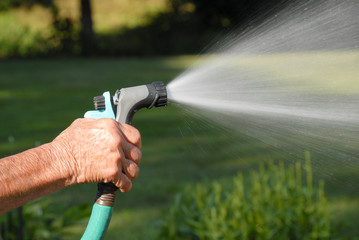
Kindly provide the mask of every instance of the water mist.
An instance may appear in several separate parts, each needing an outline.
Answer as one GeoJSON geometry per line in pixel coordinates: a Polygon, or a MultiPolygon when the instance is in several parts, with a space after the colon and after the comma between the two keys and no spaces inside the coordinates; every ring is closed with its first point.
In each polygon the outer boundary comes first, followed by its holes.
{"type": "Polygon", "coordinates": [[[260,24],[247,29],[231,33],[224,40],[219,42],[190,68],[173,80],[168,86],[169,100],[175,102],[192,113],[223,125],[230,131],[236,131],[277,148],[283,149],[300,158],[306,150],[321,156],[311,162],[324,175],[331,175],[339,169],[348,172],[353,171],[353,177],[342,182],[344,184],[350,184],[352,188],[358,188],[358,184],[354,182],[359,173],[359,13],[359,3],[355,1],[308,1],[287,7],[260,24]]]}

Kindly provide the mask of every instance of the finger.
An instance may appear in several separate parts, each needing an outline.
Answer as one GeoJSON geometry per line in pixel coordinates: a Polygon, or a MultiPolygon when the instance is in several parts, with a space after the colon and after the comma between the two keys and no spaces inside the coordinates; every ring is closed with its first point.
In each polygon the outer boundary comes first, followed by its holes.
{"type": "Polygon", "coordinates": [[[137,164],[130,160],[126,159],[123,161],[123,165],[122,168],[124,172],[131,181],[137,178],[139,173],[139,166],[138,168],[137,164]]]}
{"type": "Polygon", "coordinates": [[[126,192],[130,191],[132,187],[132,183],[130,179],[123,173],[121,173],[118,180],[115,182],[114,183],[120,190],[122,192],[126,192]]]}
{"type": "Polygon", "coordinates": [[[139,148],[133,145],[132,144],[125,141],[122,143],[122,147],[125,157],[130,160],[131,160],[137,164],[139,164],[141,160],[142,156],[142,153],[139,148]]]}
{"type": "Polygon", "coordinates": [[[121,132],[126,140],[139,148],[141,148],[141,137],[140,133],[137,129],[130,125],[129,124],[119,123],[118,125],[121,132]]]}

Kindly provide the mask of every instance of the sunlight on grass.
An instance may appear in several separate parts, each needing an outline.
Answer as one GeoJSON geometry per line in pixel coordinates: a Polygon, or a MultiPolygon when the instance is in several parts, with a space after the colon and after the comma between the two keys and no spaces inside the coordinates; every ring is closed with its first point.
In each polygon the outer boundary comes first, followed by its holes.
{"type": "Polygon", "coordinates": [[[333,200],[329,201],[329,205],[331,220],[334,225],[338,226],[337,233],[344,237],[349,237],[345,239],[358,239],[359,237],[353,238],[352,237],[357,235],[356,229],[359,227],[358,217],[359,205],[359,198],[338,198],[333,200]],[[354,227],[353,225],[354,222],[354,227]]]}
{"type": "Polygon", "coordinates": [[[2,14],[6,14],[13,15],[18,21],[18,23],[27,28],[30,28],[35,31],[41,33],[48,34],[49,27],[51,26],[52,17],[50,11],[47,9],[39,5],[35,5],[34,7],[30,8],[22,7],[13,9],[7,12],[2,13],[2,14]]]}
{"type": "Polygon", "coordinates": [[[75,23],[75,27],[76,25],[79,29],[80,21],[80,16],[81,18],[80,9],[80,1],[64,0],[55,0],[56,7],[57,5],[59,9],[59,16],[62,18],[69,18],[75,23]]]}
{"type": "MultiPolygon", "coordinates": [[[[115,207],[114,210],[111,221],[106,234],[105,239],[124,239],[128,240],[149,239],[157,239],[158,233],[157,225],[157,221],[152,220],[161,218],[161,211],[163,210],[157,207],[145,208],[140,207],[132,209],[121,209],[121,207],[115,207]]],[[[87,225],[87,221],[82,221],[82,222],[74,226],[67,227],[63,232],[71,233],[64,239],[71,240],[80,239],[87,225]]],[[[120,199],[117,200],[120,202],[120,199]]]]}
{"type": "Polygon", "coordinates": [[[161,211],[158,207],[147,208],[143,208],[139,207],[134,209],[120,209],[113,214],[113,218],[109,227],[107,235],[107,239],[113,239],[118,238],[119,232],[121,232],[130,239],[156,239],[157,230],[156,227],[156,222],[152,221],[152,219],[157,219],[161,217],[161,211]]]}
{"type": "Polygon", "coordinates": [[[312,92],[316,94],[350,94],[359,93],[359,51],[346,51],[323,51],[301,52],[290,52],[263,54],[232,55],[230,54],[226,55],[216,54],[216,53],[199,56],[193,64],[193,67],[200,67],[209,64],[214,64],[214,66],[239,68],[238,78],[240,77],[241,71],[248,72],[254,76],[258,76],[262,79],[266,79],[280,82],[286,85],[292,86],[291,90],[296,91],[312,92]]]}
{"type": "Polygon", "coordinates": [[[94,13],[94,28],[96,32],[101,33],[110,33],[125,28],[133,28],[141,26],[148,24],[148,23],[151,18],[159,13],[167,10],[167,0],[153,0],[149,1],[135,0],[109,0],[106,4],[102,4],[101,1],[93,1],[94,13]]]}
{"type": "Polygon", "coordinates": [[[304,90],[312,90],[318,91],[319,88],[322,92],[335,93],[345,93],[347,94],[359,92],[359,51],[328,51],[324,52],[301,52],[287,53],[271,54],[256,56],[244,56],[240,61],[240,66],[254,69],[265,76],[270,76],[274,79],[285,81],[290,81],[308,87],[304,90]]]}
{"type": "Polygon", "coordinates": [[[4,100],[13,98],[13,93],[9,90],[5,90],[1,89],[0,92],[0,100],[4,100]]]}
{"type": "MultiPolygon", "coordinates": [[[[92,1],[92,7],[94,27],[95,32],[103,34],[110,33],[125,28],[133,28],[147,24],[152,16],[167,10],[166,0],[153,0],[149,1],[133,0],[108,0],[105,5],[100,1],[92,1]]],[[[69,18],[73,20],[75,24],[79,27],[80,21],[80,1],[66,0],[55,0],[56,4],[59,8],[60,12],[59,11],[60,16],[69,18]]]]}

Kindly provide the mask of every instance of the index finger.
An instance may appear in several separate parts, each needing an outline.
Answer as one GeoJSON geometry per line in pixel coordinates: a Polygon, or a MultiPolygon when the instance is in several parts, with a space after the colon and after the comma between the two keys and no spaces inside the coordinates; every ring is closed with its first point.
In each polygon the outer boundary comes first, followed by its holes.
{"type": "Polygon", "coordinates": [[[137,129],[132,126],[128,124],[123,123],[119,123],[119,128],[125,139],[130,143],[138,147],[139,148],[141,148],[142,144],[141,141],[141,137],[140,133],[137,129]]]}

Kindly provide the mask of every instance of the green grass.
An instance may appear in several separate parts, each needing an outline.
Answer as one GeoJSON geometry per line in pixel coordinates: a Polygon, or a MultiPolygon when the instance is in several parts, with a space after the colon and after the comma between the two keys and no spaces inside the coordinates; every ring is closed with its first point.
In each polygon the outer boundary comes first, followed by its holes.
{"type": "MultiPolygon", "coordinates": [[[[118,194],[114,215],[106,239],[156,239],[158,231],[157,222],[169,205],[175,194],[181,190],[185,185],[215,179],[225,183],[240,170],[245,176],[249,170],[257,167],[259,162],[270,160],[291,160],[288,156],[264,144],[243,136],[233,136],[218,126],[199,119],[194,118],[174,105],[163,108],[139,111],[134,118],[134,125],[141,131],[143,142],[143,159],[140,166],[141,172],[130,193],[118,194]]],[[[114,93],[115,89],[158,81],[168,82],[180,73],[196,59],[190,56],[180,57],[136,59],[71,59],[19,61],[0,62],[0,156],[3,157],[32,147],[39,143],[45,143],[53,139],[76,118],[83,116],[84,112],[93,108],[92,97],[108,90],[114,93]],[[16,140],[12,143],[8,142],[10,135],[16,140]]],[[[330,182],[326,185],[333,222],[333,228],[337,227],[339,236],[351,239],[359,235],[357,220],[359,209],[359,193],[354,191],[358,174],[351,172],[341,177],[351,179],[346,186],[330,182]]],[[[62,190],[47,197],[64,208],[82,203],[92,203],[96,190],[96,185],[91,184],[75,186],[62,190]]],[[[86,221],[68,230],[75,234],[72,239],[78,239],[84,230],[86,221]]],[[[273,68],[267,65],[268,71],[273,68]]],[[[331,60],[336,56],[333,52],[331,60]]],[[[320,63],[325,65],[325,59],[320,63]]],[[[350,80],[346,87],[350,87],[350,80]]]]}
{"type": "Polygon", "coordinates": [[[305,91],[313,89],[317,91],[321,89],[322,92],[330,93],[359,94],[359,86],[358,82],[359,76],[359,51],[334,51],[330,52],[320,51],[315,51],[311,52],[299,52],[275,54],[270,54],[258,56],[247,56],[239,61],[239,66],[252,68],[276,79],[281,80],[286,82],[291,81],[300,84],[305,91]]]}

